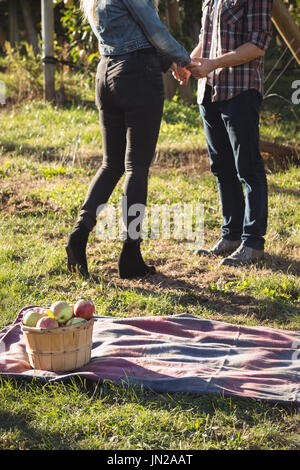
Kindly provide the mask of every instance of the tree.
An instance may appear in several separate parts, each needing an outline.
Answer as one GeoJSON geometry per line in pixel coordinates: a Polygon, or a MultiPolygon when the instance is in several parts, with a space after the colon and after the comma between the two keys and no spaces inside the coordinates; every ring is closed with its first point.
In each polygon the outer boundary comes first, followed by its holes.
{"type": "Polygon", "coordinates": [[[34,20],[32,14],[31,6],[29,1],[27,0],[20,0],[21,9],[22,11],[27,32],[28,39],[33,48],[35,55],[39,54],[38,53],[39,46],[38,45],[38,38],[37,31],[35,27],[34,20]]]}
{"type": "Polygon", "coordinates": [[[300,66],[300,32],[299,28],[296,23],[297,15],[297,11],[300,11],[300,7],[295,5],[294,14],[295,12],[295,19],[291,16],[289,11],[281,0],[275,0],[273,10],[273,21],[276,27],[279,32],[294,56],[300,66]]]}
{"type": "MultiPolygon", "coordinates": [[[[200,28],[200,23],[202,10],[198,5],[203,3],[196,0],[161,0],[159,3],[159,10],[162,20],[163,20],[173,36],[189,51],[193,49],[198,39],[200,28]],[[199,11],[199,17],[194,13],[199,11]],[[193,21],[190,20],[193,16],[193,21]]],[[[191,80],[186,87],[179,86],[172,76],[172,75],[169,71],[164,77],[165,92],[167,99],[171,99],[178,89],[180,95],[185,103],[190,104],[194,103],[195,101],[191,85],[191,80]]]]}

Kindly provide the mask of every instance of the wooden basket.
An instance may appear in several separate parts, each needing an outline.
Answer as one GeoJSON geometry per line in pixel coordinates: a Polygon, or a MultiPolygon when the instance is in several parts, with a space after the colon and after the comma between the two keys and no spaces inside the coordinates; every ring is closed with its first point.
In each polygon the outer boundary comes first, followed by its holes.
{"type": "Polygon", "coordinates": [[[22,328],[26,344],[26,349],[31,367],[36,369],[59,372],[64,371],[69,371],[80,368],[89,362],[91,357],[92,336],[94,320],[92,317],[90,320],[72,325],[49,329],[43,329],[22,325],[22,328]]]}

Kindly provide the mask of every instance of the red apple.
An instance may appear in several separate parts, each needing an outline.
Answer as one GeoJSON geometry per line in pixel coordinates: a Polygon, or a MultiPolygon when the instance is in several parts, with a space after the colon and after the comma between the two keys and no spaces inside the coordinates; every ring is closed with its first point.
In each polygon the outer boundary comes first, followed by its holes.
{"type": "MultiPolygon", "coordinates": [[[[66,302],[62,301],[59,301],[55,302],[51,305],[50,310],[52,313],[52,317],[54,317],[58,322],[59,323],[66,323],[73,315],[72,307],[66,302]]],[[[49,311],[49,316],[51,316],[50,313],[49,311]]]]}
{"type": "Polygon", "coordinates": [[[95,312],[95,308],[94,304],[90,301],[86,299],[79,299],[74,306],[74,316],[76,317],[83,318],[87,320],[91,318],[95,312]]]}
{"type": "Polygon", "coordinates": [[[37,328],[46,329],[51,329],[59,327],[59,324],[56,319],[51,317],[47,315],[41,318],[40,319],[37,323],[36,326],[37,328]]]}

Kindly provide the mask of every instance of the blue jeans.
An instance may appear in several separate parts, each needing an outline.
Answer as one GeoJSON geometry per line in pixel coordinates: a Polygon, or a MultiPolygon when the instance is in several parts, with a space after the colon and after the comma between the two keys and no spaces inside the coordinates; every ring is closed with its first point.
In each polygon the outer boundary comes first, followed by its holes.
{"type": "Polygon", "coordinates": [[[268,207],[268,189],[264,163],[259,150],[259,112],[262,99],[260,94],[254,89],[248,90],[229,100],[220,102],[212,102],[211,97],[212,91],[211,87],[207,86],[203,102],[200,106],[200,111],[203,121],[212,173],[216,176],[222,210],[223,222],[221,229],[222,237],[229,240],[237,240],[241,239],[244,245],[256,249],[264,249],[264,236],[267,229],[268,207]]]}

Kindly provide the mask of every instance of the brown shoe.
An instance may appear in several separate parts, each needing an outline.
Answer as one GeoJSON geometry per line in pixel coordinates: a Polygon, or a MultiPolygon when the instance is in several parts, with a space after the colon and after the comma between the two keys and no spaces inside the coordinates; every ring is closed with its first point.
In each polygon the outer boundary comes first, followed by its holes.
{"type": "Polygon", "coordinates": [[[220,265],[235,266],[243,265],[249,263],[256,262],[262,258],[264,254],[264,250],[259,250],[243,245],[241,245],[236,251],[229,256],[225,258],[221,261],[220,265]]]}
{"type": "Polygon", "coordinates": [[[208,250],[200,249],[195,252],[195,254],[200,255],[204,254],[205,255],[214,255],[216,256],[229,254],[235,251],[240,245],[241,244],[241,240],[226,240],[228,239],[221,238],[213,247],[212,249],[208,250]]]}

